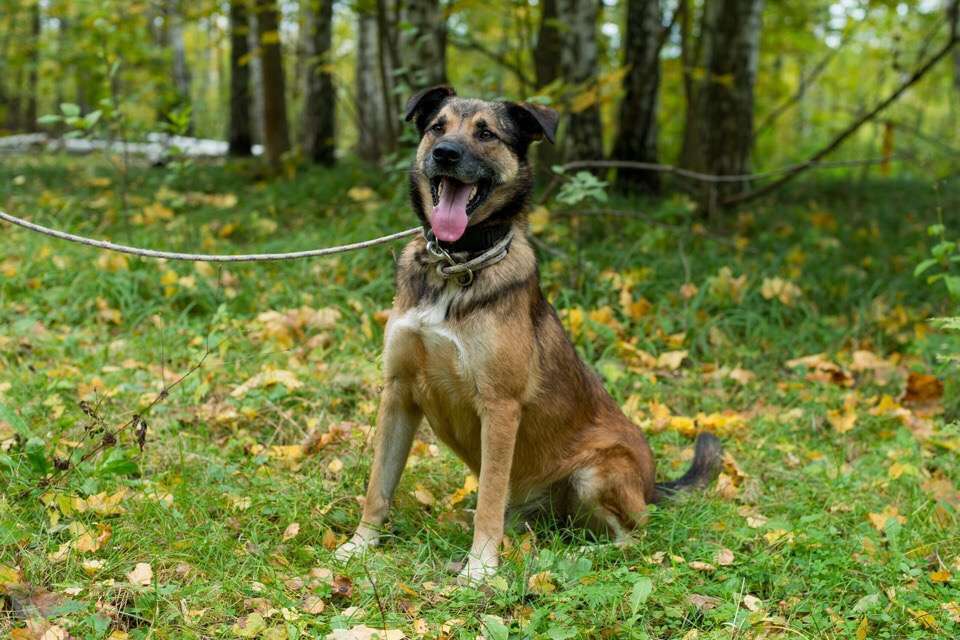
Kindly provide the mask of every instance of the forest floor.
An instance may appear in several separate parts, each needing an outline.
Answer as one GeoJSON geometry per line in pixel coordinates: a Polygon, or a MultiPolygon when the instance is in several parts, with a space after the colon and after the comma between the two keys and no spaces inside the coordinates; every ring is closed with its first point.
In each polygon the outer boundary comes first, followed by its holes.
{"type": "MultiPolygon", "coordinates": [[[[448,566],[468,548],[476,485],[462,464],[422,428],[399,490],[387,540],[366,558],[337,567],[330,552],[355,526],[371,458],[369,435],[376,413],[383,323],[392,298],[392,246],[310,261],[220,266],[133,259],[0,226],[0,635],[18,638],[314,638],[422,637],[441,638],[923,638],[960,636],[960,433],[956,372],[937,356],[960,352],[960,340],[927,321],[951,311],[944,291],[912,276],[932,243],[925,228],[960,205],[960,189],[890,179],[862,184],[826,181],[800,183],[777,200],[739,211],[718,224],[689,223],[690,205],[683,197],[648,203],[616,201],[604,206],[647,211],[646,219],[537,214],[543,285],[584,357],[651,441],[662,478],[675,477],[688,464],[693,432],[706,427],[722,436],[728,457],[716,487],[652,508],[648,524],[628,547],[580,548],[586,540],[545,527],[511,532],[499,575],[480,589],[458,588],[448,566]]],[[[401,172],[372,180],[369,170],[350,165],[265,183],[243,165],[133,170],[126,181],[97,159],[9,158],[0,163],[0,208],[57,227],[139,246],[212,252],[288,251],[358,240],[413,226],[401,172]]]]}

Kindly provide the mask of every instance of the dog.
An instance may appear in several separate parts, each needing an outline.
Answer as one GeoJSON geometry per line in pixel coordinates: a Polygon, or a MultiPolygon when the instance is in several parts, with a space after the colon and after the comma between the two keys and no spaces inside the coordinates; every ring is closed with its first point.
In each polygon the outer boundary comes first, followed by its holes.
{"type": "Polygon", "coordinates": [[[554,110],[535,104],[460,98],[446,85],[417,92],[406,105],[405,119],[415,123],[421,137],[410,175],[411,202],[425,232],[407,245],[396,263],[396,297],[385,331],[383,362],[384,381],[374,442],[375,454],[361,520],[354,535],[334,553],[341,562],[377,544],[417,428],[425,416],[435,434],[479,477],[472,546],[458,579],[466,585],[481,581],[496,572],[507,510],[523,513],[551,513],[621,543],[644,521],[647,505],[682,488],[707,486],[717,475],[722,457],[719,440],[709,432],[698,435],[692,466],[678,481],[656,484],[654,456],[641,430],[623,414],[594,371],[579,358],[556,313],[541,291],[536,256],[524,231],[533,182],[528,153],[533,143],[544,139],[553,144],[559,117],[554,110]]]}

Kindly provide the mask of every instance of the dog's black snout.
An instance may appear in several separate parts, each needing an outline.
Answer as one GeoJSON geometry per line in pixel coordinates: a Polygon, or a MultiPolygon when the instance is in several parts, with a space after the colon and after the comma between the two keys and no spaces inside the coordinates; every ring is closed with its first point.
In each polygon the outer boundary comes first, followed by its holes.
{"type": "Polygon", "coordinates": [[[433,148],[432,153],[433,159],[439,164],[448,166],[453,165],[460,161],[463,155],[462,147],[450,142],[440,142],[433,148]]]}

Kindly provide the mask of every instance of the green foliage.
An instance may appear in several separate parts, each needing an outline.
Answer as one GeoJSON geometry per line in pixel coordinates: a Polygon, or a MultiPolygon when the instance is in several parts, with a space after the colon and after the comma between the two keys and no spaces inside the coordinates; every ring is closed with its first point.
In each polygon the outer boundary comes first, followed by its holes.
{"type": "Polygon", "coordinates": [[[943,282],[947,292],[955,301],[960,302],[960,258],[960,252],[957,240],[948,240],[946,225],[936,224],[928,227],[927,232],[929,236],[936,239],[937,243],[930,248],[929,253],[931,257],[925,259],[917,265],[913,274],[918,277],[924,275],[928,284],[943,282]]]}
{"type": "MultiPolygon", "coordinates": [[[[557,201],[570,206],[576,205],[586,200],[591,200],[602,203],[607,202],[606,183],[589,172],[579,171],[564,182],[556,196],[557,201]]],[[[559,166],[553,169],[560,175],[559,166]]]]}

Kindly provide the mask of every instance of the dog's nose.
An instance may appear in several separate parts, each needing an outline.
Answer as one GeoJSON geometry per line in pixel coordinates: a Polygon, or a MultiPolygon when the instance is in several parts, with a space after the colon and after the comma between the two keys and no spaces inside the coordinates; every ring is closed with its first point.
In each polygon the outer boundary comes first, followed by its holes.
{"type": "Polygon", "coordinates": [[[439,164],[448,166],[453,165],[461,160],[463,153],[461,148],[457,145],[450,142],[441,142],[435,146],[432,152],[433,159],[439,164]]]}

